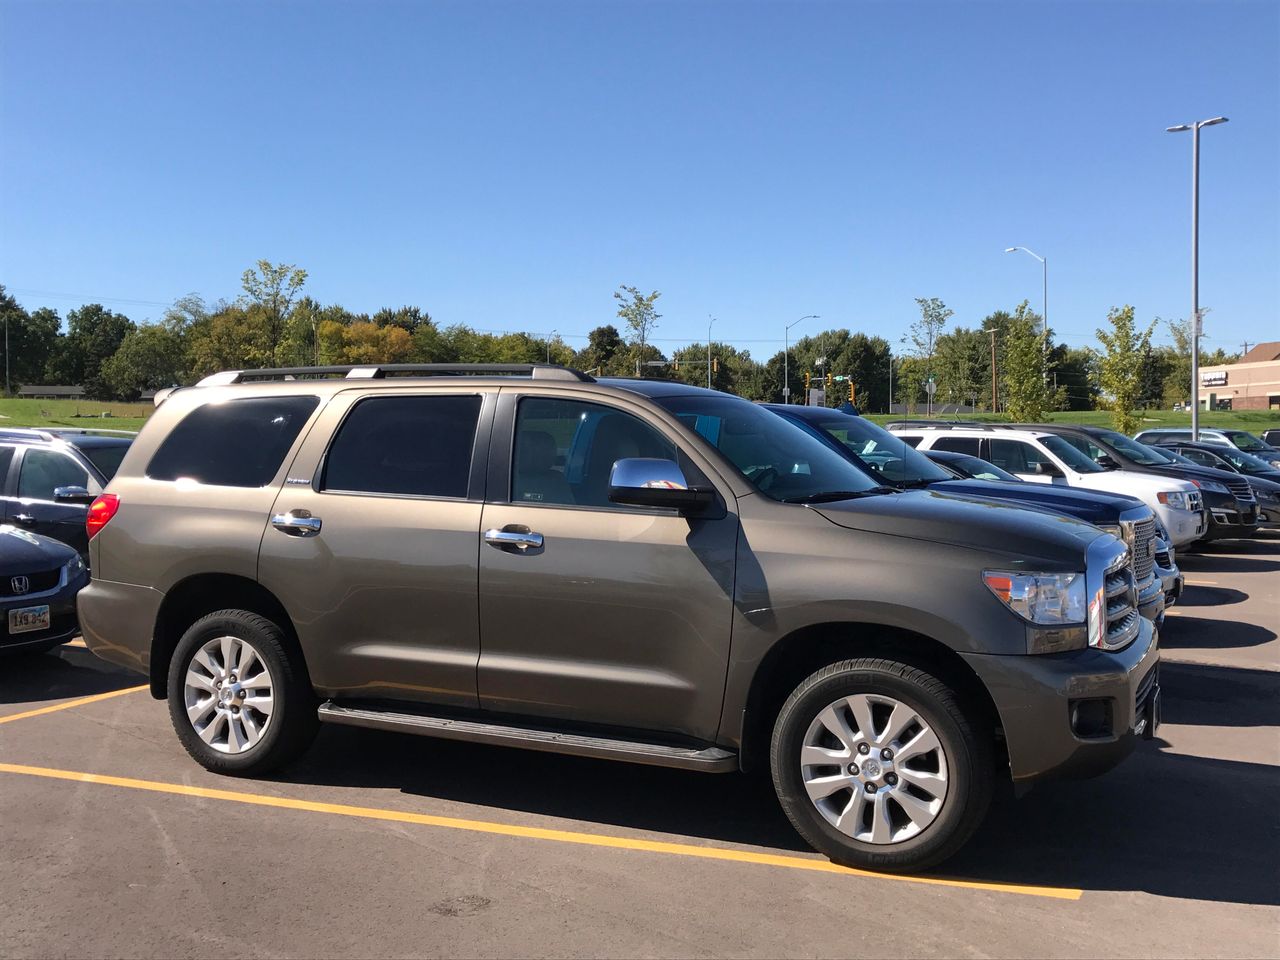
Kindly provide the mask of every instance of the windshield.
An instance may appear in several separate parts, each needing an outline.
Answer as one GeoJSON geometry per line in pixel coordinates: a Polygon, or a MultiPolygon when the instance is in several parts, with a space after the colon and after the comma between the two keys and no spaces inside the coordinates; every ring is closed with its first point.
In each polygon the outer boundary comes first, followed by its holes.
{"type": "Polygon", "coordinates": [[[975,479],[991,481],[1014,482],[1021,483],[1020,478],[980,458],[963,455],[949,459],[946,463],[966,476],[975,479]]]}
{"type": "Polygon", "coordinates": [[[676,416],[689,429],[717,448],[755,489],[774,500],[798,502],[845,498],[884,490],[877,482],[836,451],[794,424],[748,401],[735,398],[690,395],[661,398],[656,401],[676,416]]]}
{"type": "Polygon", "coordinates": [[[1239,449],[1245,451],[1267,451],[1267,446],[1261,440],[1250,433],[1246,431],[1226,431],[1226,435],[1231,442],[1239,449]]]}
{"type": "Polygon", "coordinates": [[[899,437],[868,421],[844,414],[833,414],[829,419],[805,420],[811,425],[817,427],[852,453],[881,481],[894,486],[921,485],[951,479],[947,473],[899,437]]]}
{"type": "Polygon", "coordinates": [[[1268,462],[1230,447],[1222,447],[1214,450],[1215,454],[1231,463],[1242,473],[1250,475],[1269,474],[1275,472],[1275,468],[1268,462]]]}
{"type": "Polygon", "coordinates": [[[1139,464],[1146,465],[1165,465],[1172,462],[1166,455],[1149,447],[1118,432],[1108,432],[1100,435],[1100,439],[1112,447],[1122,455],[1139,464]]]}
{"type": "Polygon", "coordinates": [[[107,481],[111,480],[117,471],[124,456],[130,447],[126,444],[119,445],[84,447],[79,448],[82,454],[94,465],[107,481]]]}
{"type": "Polygon", "coordinates": [[[1041,444],[1073,470],[1079,473],[1098,473],[1106,471],[1089,457],[1061,437],[1054,435],[1047,435],[1039,437],[1041,444]]]}

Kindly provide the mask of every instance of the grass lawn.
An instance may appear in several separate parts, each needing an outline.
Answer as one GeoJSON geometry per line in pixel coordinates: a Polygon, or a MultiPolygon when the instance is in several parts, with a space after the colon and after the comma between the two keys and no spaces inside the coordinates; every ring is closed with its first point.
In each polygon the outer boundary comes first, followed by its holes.
{"type": "MultiPolygon", "coordinates": [[[[1280,411],[1202,411],[1199,422],[1202,428],[1229,428],[1246,430],[1258,435],[1263,430],[1280,427],[1280,411]]],[[[1190,412],[1175,412],[1168,410],[1146,410],[1138,413],[1142,429],[1165,427],[1189,427],[1191,422],[1190,412]]],[[[1058,412],[1048,415],[1047,420],[1089,426],[1112,427],[1111,414],[1107,411],[1080,411],[1076,412],[1058,412]]],[[[1000,415],[982,414],[953,414],[939,419],[1005,422],[1008,418],[1000,415]]],[[[925,418],[922,412],[910,418],[900,415],[872,414],[869,418],[881,424],[895,420],[925,418]]]]}
{"type": "Polygon", "coordinates": [[[0,427],[45,427],[49,426],[131,430],[139,430],[154,408],[152,403],[122,403],[86,400],[57,400],[0,398],[0,427]]]}

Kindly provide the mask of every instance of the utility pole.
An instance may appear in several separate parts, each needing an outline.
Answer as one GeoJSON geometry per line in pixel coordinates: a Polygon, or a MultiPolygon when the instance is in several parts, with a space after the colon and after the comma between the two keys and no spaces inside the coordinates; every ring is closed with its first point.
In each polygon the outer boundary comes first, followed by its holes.
{"type": "Polygon", "coordinates": [[[1220,124],[1228,121],[1226,117],[1217,117],[1188,124],[1182,124],[1166,128],[1166,132],[1192,131],[1192,252],[1191,261],[1192,283],[1192,308],[1191,312],[1192,332],[1192,362],[1191,379],[1192,419],[1191,430],[1193,442],[1198,440],[1200,402],[1199,397],[1199,347],[1202,330],[1202,315],[1198,301],[1198,243],[1200,131],[1202,127],[1220,124]]]}
{"type": "Polygon", "coordinates": [[[991,383],[992,411],[994,413],[998,412],[997,371],[996,338],[996,331],[991,329],[990,333],[991,343],[990,349],[992,378],[991,383]]]}
{"type": "Polygon", "coordinates": [[[1242,357],[1249,352],[1251,345],[1248,341],[1242,342],[1242,357]]]}
{"type": "Polygon", "coordinates": [[[4,336],[5,340],[5,393],[6,397],[11,395],[10,382],[9,339],[9,324],[8,315],[6,311],[4,336]]]}
{"type": "Polygon", "coordinates": [[[711,345],[711,330],[715,320],[709,313],[709,319],[707,345],[707,388],[712,389],[712,368],[711,345]]]}
{"type": "Polygon", "coordinates": [[[894,400],[893,395],[893,382],[894,358],[890,349],[889,358],[889,395],[887,412],[891,414],[894,400]]]}

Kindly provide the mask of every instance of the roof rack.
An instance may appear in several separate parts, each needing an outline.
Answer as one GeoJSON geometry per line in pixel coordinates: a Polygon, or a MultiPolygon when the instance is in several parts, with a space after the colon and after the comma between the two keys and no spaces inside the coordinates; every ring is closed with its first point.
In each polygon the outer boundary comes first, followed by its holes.
{"type": "Polygon", "coordinates": [[[0,439],[11,440],[34,440],[49,441],[57,439],[51,432],[35,428],[0,427],[0,439]]]}
{"type": "Polygon", "coordinates": [[[28,440],[51,441],[59,439],[66,435],[99,435],[133,437],[137,436],[137,431],[101,428],[57,427],[38,428],[0,427],[0,440],[28,440]]]}
{"type": "Polygon", "coordinates": [[[356,379],[383,379],[392,376],[445,376],[488,375],[524,376],[534,379],[565,380],[594,383],[594,378],[576,369],[554,364],[537,363],[525,364],[504,363],[482,364],[452,363],[347,365],[271,368],[224,371],[205,377],[196,386],[219,386],[272,380],[333,378],[356,379]]]}
{"type": "Polygon", "coordinates": [[[79,427],[47,427],[44,431],[55,436],[68,435],[95,435],[135,437],[139,431],[105,428],[79,427]]]}
{"type": "Polygon", "coordinates": [[[965,429],[998,431],[1003,430],[1015,430],[1040,429],[1021,424],[974,421],[909,420],[888,422],[885,426],[890,430],[896,427],[904,427],[916,429],[929,429],[942,430],[965,429]]]}

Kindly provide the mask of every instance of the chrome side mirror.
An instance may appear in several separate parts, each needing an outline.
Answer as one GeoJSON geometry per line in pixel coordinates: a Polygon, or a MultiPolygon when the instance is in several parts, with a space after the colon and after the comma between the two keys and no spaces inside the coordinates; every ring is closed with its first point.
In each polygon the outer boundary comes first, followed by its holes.
{"type": "Polygon", "coordinates": [[[55,487],[54,494],[54,501],[58,503],[77,504],[90,504],[95,498],[84,486],[74,485],[55,487]]]}
{"type": "Polygon", "coordinates": [[[612,503],[642,506],[673,508],[685,513],[699,512],[715,501],[715,492],[709,488],[691,487],[678,464],[670,460],[650,458],[625,458],[615,462],[611,471],[609,490],[609,498],[612,503]]]}

